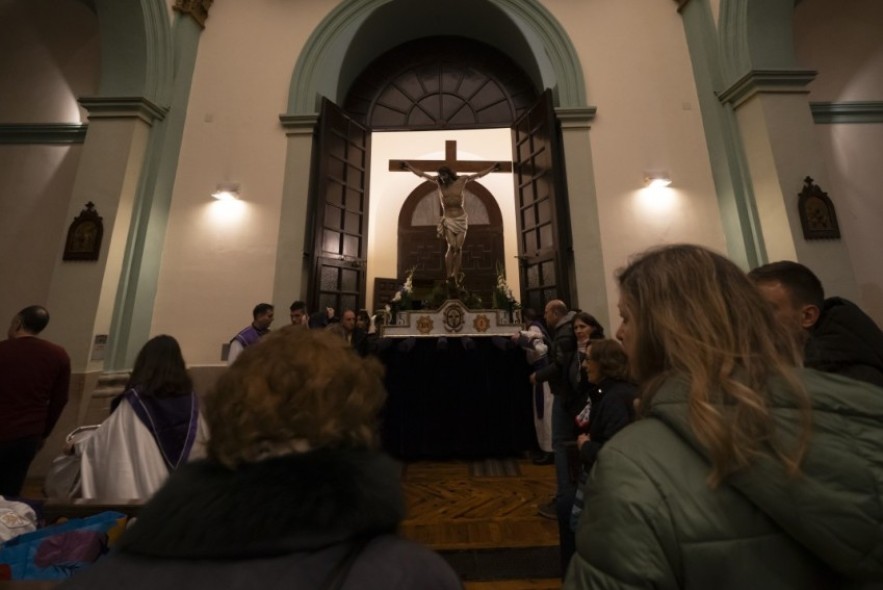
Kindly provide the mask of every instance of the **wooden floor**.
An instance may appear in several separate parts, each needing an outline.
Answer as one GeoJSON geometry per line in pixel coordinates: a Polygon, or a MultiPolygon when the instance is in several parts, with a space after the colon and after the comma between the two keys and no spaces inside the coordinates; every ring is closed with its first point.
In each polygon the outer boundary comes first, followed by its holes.
{"type": "Polygon", "coordinates": [[[466,461],[409,463],[405,467],[403,476],[408,512],[402,527],[404,536],[439,550],[545,546],[553,546],[558,544],[557,525],[552,521],[538,516],[537,509],[540,504],[548,502],[554,493],[554,466],[536,466],[527,460],[517,460],[520,476],[475,476],[470,474],[470,463],[466,461]]]}
{"type": "MultiPolygon", "coordinates": [[[[537,515],[538,506],[549,501],[555,489],[554,466],[535,466],[528,459],[515,460],[518,474],[501,476],[476,475],[469,461],[429,462],[410,463],[405,466],[403,477],[408,513],[401,529],[403,535],[443,553],[457,550],[556,547],[558,543],[557,523],[537,515]]],[[[466,590],[559,590],[562,580],[555,578],[497,579],[465,582],[466,590]]]]}

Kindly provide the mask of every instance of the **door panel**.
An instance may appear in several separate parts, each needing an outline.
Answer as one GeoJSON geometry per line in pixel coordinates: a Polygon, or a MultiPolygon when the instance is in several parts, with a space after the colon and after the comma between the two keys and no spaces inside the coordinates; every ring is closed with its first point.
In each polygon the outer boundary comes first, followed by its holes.
{"type": "Polygon", "coordinates": [[[520,277],[523,306],[540,311],[550,299],[562,299],[569,305],[573,300],[569,277],[572,264],[572,252],[567,197],[563,180],[563,159],[560,148],[558,131],[551,98],[551,91],[547,90],[536,104],[515,122],[513,130],[514,177],[519,238],[520,277]]]}
{"type": "Polygon", "coordinates": [[[314,224],[313,259],[309,306],[313,309],[334,308],[339,313],[346,309],[358,310],[364,306],[366,279],[366,238],[368,223],[368,206],[367,183],[370,134],[368,130],[345,115],[336,105],[325,99],[321,109],[318,138],[316,179],[312,207],[314,224]]]}

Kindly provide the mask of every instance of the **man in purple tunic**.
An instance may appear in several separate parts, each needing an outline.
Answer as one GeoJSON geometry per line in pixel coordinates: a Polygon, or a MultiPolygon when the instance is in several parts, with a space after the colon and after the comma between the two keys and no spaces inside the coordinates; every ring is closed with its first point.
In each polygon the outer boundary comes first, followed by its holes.
{"type": "Polygon", "coordinates": [[[269,328],[274,318],[274,309],[272,305],[267,303],[261,303],[256,305],[253,311],[253,320],[252,324],[243,329],[231,340],[227,363],[231,365],[242,351],[249,346],[255,344],[265,335],[270,331],[269,328]]]}

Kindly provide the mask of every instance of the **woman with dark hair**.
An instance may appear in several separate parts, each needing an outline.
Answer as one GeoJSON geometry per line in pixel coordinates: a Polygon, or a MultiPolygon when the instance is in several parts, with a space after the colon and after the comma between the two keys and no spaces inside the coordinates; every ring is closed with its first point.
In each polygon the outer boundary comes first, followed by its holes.
{"type": "Polygon", "coordinates": [[[573,319],[573,329],[577,344],[577,349],[570,368],[570,376],[573,387],[577,394],[575,399],[568,405],[571,416],[576,417],[578,412],[583,409],[592,390],[592,383],[587,375],[584,363],[591,343],[605,338],[603,327],[593,315],[583,311],[576,313],[573,319]]]}
{"type": "Polygon", "coordinates": [[[700,246],[681,245],[659,248],[636,258],[619,276],[621,327],[617,330],[640,388],[642,418],[618,433],[597,456],[585,489],[586,504],[577,529],[577,547],[563,588],[741,589],[746,588],[869,588],[883,580],[883,421],[883,395],[878,387],[800,367],[800,353],[792,337],[778,326],[770,307],[744,273],[731,261],[700,246]]]}
{"type": "Polygon", "coordinates": [[[138,354],[124,393],[112,401],[110,415],[91,436],[77,443],[73,449],[81,458],[81,495],[85,498],[116,499],[147,499],[161,486],[169,474],[192,457],[203,456],[207,435],[204,424],[200,419],[199,404],[178,343],[172,336],[160,335],[149,340],[138,354]]]}
{"type": "Polygon", "coordinates": [[[461,580],[441,556],[396,534],[405,512],[400,465],[378,450],[377,416],[385,401],[382,366],[375,358],[360,358],[345,341],[328,332],[287,325],[246,349],[206,398],[206,419],[212,429],[207,460],[192,462],[180,468],[141,510],[136,522],[125,532],[110,555],[70,578],[61,588],[148,590],[157,588],[266,589],[284,588],[386,590],[391,589],[462,590],[461,580]]]}

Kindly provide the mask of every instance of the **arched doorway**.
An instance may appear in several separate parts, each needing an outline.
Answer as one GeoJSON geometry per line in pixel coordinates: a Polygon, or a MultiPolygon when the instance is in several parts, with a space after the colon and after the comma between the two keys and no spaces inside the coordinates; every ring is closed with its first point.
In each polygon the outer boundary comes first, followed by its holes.
{"type": "MultiPolygon", "coordinates": [[[[510,147],[502,161],[513,159],[515,208],[509,228],[514,228],[512,252],[497,259],[511,262],[510,279],[518,275],[524,301],[532,307],[542,307],[543,299],[560,298],[572,301],[573,262],[559,132],[552,107],[552,93],[546,90],[541,100],[529,77],[506,56],[489,46],[469,39],[431,36],[394,48],[371,64],[353,86],[345,101],[346,110],[335,107],[329,100],[324,101],[316,162],[313,221],[315,229],[311,283],[312,303],[318,307],[357,296],[356,305],[365,306],[368,274],[364,264],[372,265],[367,251],[370,142],[364,138],[373,130],[445,130],[487,128],[511,128],[510,147]],[[342,271],[357,275],[357,289],[343,289],[342,271]],[[522,267],[512,262],[517,255],[522,267]],[[345,192],[354,198],[342,198],[345,192]]],[[[388,277],[410,266],[398,264],[372,276],[388,277]]],[[[496,266],[481,258],[482,272],[492,277],[496,266]]],[[[374,174],[389,172],[375,166],[369,182],[374,183],[374,174]]],[[[467,289],[486,288],[467,284],[467,289]]],[[[472,234],[466,243],[478,239],[472,234]]]]}

